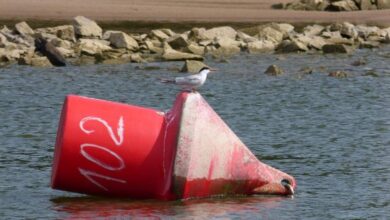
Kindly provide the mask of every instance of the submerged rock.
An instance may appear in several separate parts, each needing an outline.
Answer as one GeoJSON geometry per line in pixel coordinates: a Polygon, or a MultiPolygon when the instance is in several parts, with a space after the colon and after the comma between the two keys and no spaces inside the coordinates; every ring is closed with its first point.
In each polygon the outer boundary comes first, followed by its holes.
{"type": "Polygon", "coordinates": [[[324,53],[352,53],[352,52],[354,49],[345,45],[341,44],[327,44],[323,46],[322,49],[324,53]]]}
{"type": "Polygon", "coordinates": [[[328,76],[333,77],[339,78],[343,78],[348,77],[349,74],[347,72],[343,71],[333,71],[329,73],[328,76]]]}
{"type": "Polygon", "coordinates": [[[269,75],[274,76],[282,75],[284,71],[279,66],[275,65],[270,65],[272,66],[269,66],[265,72],[265,74],[269,75]]]}

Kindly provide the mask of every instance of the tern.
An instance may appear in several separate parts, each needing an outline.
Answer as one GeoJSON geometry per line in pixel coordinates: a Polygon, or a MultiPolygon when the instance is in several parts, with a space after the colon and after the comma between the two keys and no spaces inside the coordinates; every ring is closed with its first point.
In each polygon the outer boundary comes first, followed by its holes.
{"type": "Polygon", "coordinates": [[[170,83],[175,84],[181,86],[183,90],[194,91],[198,88],[202,86],[205,82],[209,73],[216,70],[208,67],[204,67],[202,68],[201,68],[198,74],[196,74],[188,76],[178,77],[171,79],[161,79],[161,82],[166,83],[170,83]]]}

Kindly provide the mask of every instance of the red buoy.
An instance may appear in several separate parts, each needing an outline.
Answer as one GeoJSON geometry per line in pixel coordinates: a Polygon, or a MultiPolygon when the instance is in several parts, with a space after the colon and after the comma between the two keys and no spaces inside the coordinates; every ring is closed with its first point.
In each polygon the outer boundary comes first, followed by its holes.
{"type": "Polygon", "coordinates": [[[294,189],[295,183],[294,178],[286,174],[260,162],[229,128],[198,93],[190,93],[182,92],[177,97],[172,109],[167,113],[152,109],[72,95],[67,96],[63,107],[57,135],[52,174],[52,188],[95,195],[115,196],[137,198],[175,199],[197,197],[202,197],[225,194],[252,194],[257,193],[288,194],[286,188],[281,184],[281,180],[287,180],[294,189]]]}

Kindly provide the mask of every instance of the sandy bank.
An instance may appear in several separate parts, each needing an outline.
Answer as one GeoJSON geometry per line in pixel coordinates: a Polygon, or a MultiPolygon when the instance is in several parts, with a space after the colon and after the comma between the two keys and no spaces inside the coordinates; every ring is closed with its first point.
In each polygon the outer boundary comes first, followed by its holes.
{"type": "Polygon", "coordinates": [[[294,11],[274,10],[270,8],[272,4],[283,2],[288,2],[291,0],[215,0],[211,1],[207,0],[111,0],[69,0],[65,1],[61,0],[0,0],[0,19],[8,19],[25,20],[29,19],[48,20],[68,20],[77,15],[83,15],[96,20],[116,20],[161,21],[169,21],[180,22],[185,21],[210,22],[255,22],[276,21],[299,22],[318,22],[349,21],[359,23],[377,23],[386,25],[390,24],[390,10],[346,12],[324,12],[294,11]]]}

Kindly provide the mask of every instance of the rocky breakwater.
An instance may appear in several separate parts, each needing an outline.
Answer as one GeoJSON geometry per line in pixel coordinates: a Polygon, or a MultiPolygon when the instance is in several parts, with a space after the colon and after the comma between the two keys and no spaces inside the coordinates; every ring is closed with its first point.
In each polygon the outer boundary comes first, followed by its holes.
{"type": "MultiPolygon", "coordinates": [[[[169,29],[160,29],[152,30],[148,33],[140,33],[130,34],[114,30],[103,30],[96,22],[82,16],[74,17],[72,25],[32,29],[26,22],[17,23],[12,30],[4,26],[0,31],[0,66],[17,63],[22,65],[47,66],[79,65],[100,63],[111,64],[134,62],[173,61],[188,61],[192,60],[201,61],[207,56],[226,59],[233,55],[240,53],[284,53],[307,52],[330,53],[351,53],[357,48],[372,48],[377,47],[384,43],[390,43],[390,28],[380,28],[375,26],[355,25],[347,22],[334,24],[326,26],[318,25],[308,25],[298,32],[292,25],[285,23],[273,23],[237,30],[229,26],[217,27],[209,29],[201,28],[195,28],[181,33],[177,33],[169,29]]],[[[187,62],[187,69],[192,71],[191,63],[199,64],[199,62],[187,62]]]]}
{"type": "Polygon", "coordinates": [[[373,10],[390,9],[390,0],[296,0],[289,3],[282,3],[273,5],[273,8],[280,9],[296,10],[319,11],[348,11],[369,10],[373,10]]]}

